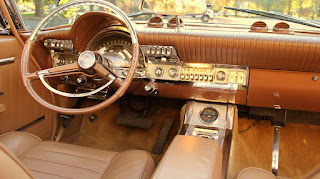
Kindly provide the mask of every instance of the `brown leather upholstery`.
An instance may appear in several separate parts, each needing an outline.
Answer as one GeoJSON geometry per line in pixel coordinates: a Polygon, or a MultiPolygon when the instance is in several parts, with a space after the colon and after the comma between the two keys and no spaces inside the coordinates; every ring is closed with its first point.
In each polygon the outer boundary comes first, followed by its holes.
{"type": "MultiPolygon", "coordinates": [[[[68,144],[48,141],[42,142],[37,137],[27,133],[17,132],[11,132],[0,136],[0,141],[16,154],[17,158],[31,171],[35,178],[74,178],[117,178],[121,179],[130,178],[150,178],[154,169],[154,165],[153,160],[149,154],[145,151],[133,150],[122,152],[121,153],[105,151],[89,148],[68,144]],[[13,143],[9,143],[10,139],[13,143]]],[[[0,178],[2,178],[1,173],[0,178]]]]}
{"type": "Polygon", "coordinates": [[[31,174],[23,165],[12,153],[7,150],[5,146],[3,146],[0,142],[0,178],[8,178],[13,179],[17,178],[22,179],[28,179],[33,178],[31,174]]]}
{"type": "Polygon", "coordinates": [[[172,178],[195,179],[205,179],[212,178],[217,179],[221,178],[222,164],[222,155],[221,148],[218,142],[216,141],[191,136],[187,136],[177,135],[174,139],[161,161],[157,168],[152,177],[154,179],[168,179],[172,178]]]}

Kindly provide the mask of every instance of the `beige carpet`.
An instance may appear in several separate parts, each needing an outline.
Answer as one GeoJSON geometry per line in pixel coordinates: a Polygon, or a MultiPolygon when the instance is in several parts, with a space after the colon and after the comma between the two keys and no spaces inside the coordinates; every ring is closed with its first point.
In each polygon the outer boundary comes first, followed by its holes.
{"type": "MultiPolygon", "coordinates": [[[[255,120],[245,119],[240,119],[234,124],[238,124],[238,128],[236,125],[233,134],[233,139],[231,149],[228,172],[228,178],[232,178],[241,170],[248,167],[259,167],[271,171],[271,163],[273,135],[273,128],[269,121],[256,122],[255,120]]],[[[318,138],[320,135],[320,126],[307,125],[303,124],[295,124],[287,123],[285,128],[281,128],[280,133],[280,143],[279,176],[288,177],[297,177],[302,176],[314,167],[320,162],[320,141],[318,138]]]]}
{"type": "MultiPolygon", "coordinates": [[[[92,123],[88,121],[88,115],[84,116],[86,120],[85,123],[84,130],[79,140],[75,142],[75,144],[100,149],[120,152],[121,151],[135,149],[145,150],[151,153],[152,148],[165,121],[169,117],[173,117],[174,119],[173,125],[168,138],[165,149],[166,149],[174,137],[178,132],[180,124],[180,108],[171,108],[161,107],[154,113],[152,117],[154,121],[152,128],[148,129],[142,129],[129,127],[116,124],[116,116],[120,111],[120,107],[119,103],[114,103],[114,104],[105,109],[95,113],[98,117],[98,121],[92,123]]],[[[157,163],[161,159],[162,155],[156,155],[152,154],[152,156],[157,163]]],[[[162,154],[165,152],[163,150],[162,154]]]]}

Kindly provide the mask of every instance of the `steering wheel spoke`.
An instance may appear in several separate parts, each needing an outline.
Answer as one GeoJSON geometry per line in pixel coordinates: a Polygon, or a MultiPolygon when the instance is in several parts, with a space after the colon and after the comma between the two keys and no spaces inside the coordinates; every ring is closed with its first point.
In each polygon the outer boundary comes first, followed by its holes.
{"type": "Polygon", "coordinates": [[[123,80],[115,73],[109,68],[99,63],[98,63],[94,66],[94,70],[95,69],[97,73],[106,78],[109,80],[114,79],[113,83],[117,86],[120,87],[123,85],[123,80]]]}
{"type": "Polygon", "coordinates": [[[39,79],[39,76],[42,76],[46,78],[49,77],[57,77],[67,75],[82,73],[82,72],[79,71],[79,67],[77,63],[71,63],[73,64],[68,64],[61,66],[51,68],[27,74],[26,77],[26,78],[30,80],[34,80],[39,79]]]}

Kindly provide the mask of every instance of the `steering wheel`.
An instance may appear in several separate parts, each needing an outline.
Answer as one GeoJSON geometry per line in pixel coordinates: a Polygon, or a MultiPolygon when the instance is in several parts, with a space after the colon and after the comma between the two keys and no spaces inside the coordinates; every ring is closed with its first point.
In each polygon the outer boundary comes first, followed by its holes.
{"type": "MultiPolygon", "coordinates": [[[[104,0],[75,0],[60,6],[45,17],[35,28],[26,42],[24,47],[21,59],[21,73],[23,82],[27,90],[34,99],[42,105],[50,109],[61,113],[74,115],[79,114],[91,113],[104,108],[110,105],[122,96],[128,88],[133,78],[138,64],[139,48],[137,34],[130,21],[124,12],[114,5],[104,0]],[[28,73],[28,65],[31,54],[40,30],[42,30],[51,17],[71,7],[78,6],[81,5],[94,5],[109,9],[121,18],[118,20],[122,20],[129,30],[132,42],[132,57],[129,70],[125,80],[123,80],[116,75],[112,70],[105,65],[103,65],[103,56],[93,51],[84,51],[79,55],[77,63],[73,63],[38,71],[32,73],[28,73]],[[114,94],[104,101],[93,106],[78,109],[61,107],[49,103],[40,97],[35,91],[30,82],[39,78],[42,83],[47,89],[56,94],[67,97],[85,97],[99,92],[113,83],[119,87],[114,94]],[[66,75],[79,72],[82,73],[87,70],[90,70],[103,76],[109,80],[104,85],[90,92],[82,93],[68,93],[60,91],[52,87],[46,82],[45,78],[49,77],[66,75]]],[[[87,76],[91,76],[87,74],[87,76]]]]}

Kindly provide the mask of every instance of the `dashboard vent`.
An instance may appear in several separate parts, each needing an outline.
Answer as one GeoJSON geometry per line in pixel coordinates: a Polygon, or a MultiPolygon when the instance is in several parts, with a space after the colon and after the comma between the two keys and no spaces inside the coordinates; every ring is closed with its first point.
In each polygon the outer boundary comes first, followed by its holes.
{"type": "Polygon", "coordinates": [[[148,22],[148,27],[152,27],[159,28],[163,27],[164,23],[163,24],[163,19],[160,17],[156,16],[151,18],[150,18],[148,22]]]}
{"type": "MultiPolygon", "coordinates": [[[[167,24],[167,27],[172,28],[176,28],[177,26],[176,22],[176,18],[173,18],[169,20],[167,24]]],[[[183,27],[184,25],[182,19],[178,18],[180,19],[180,27],[183,27]]]]}
{"type": "Polygon", "coordinates": [[[268,31],[268,27],[266,23],[262,21],[258,21],[254,23],[253,23],[250,28],[250,31],[253,32],[266,32],[268,31]]]}
{"type": "Polygon", "coordinates": [[[290,33],[291,31],[289,24],[288,24],[284,22],[282,22],[275,24],[275,26],[273,28],[273,32],[280,33],[290,33]]]}

